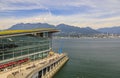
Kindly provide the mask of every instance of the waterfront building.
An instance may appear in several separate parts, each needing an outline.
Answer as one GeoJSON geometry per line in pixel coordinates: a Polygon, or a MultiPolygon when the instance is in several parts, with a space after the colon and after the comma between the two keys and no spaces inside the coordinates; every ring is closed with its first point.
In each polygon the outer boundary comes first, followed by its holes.
{"type": "Polygon", "coordinates": [[[37,59],[42,59],[46,57],[47,57],[48,53],[49,52],[51,47],[52,47],[52,42],[51,37],[52,39],[52,34],[53,32],[57,32],[59,30],[51,29],[36,29],[34,30],[11,30],[1,31],[0,34],[0,70],[2,70],[16,66],[29,61],[33,61],[37,59]]]}
{"type": "Polygon", "coordinates": [[[22,78],[49,78],[53,76],[56,72],[68,59],[65,54],[61,54],[55,53],[51,51],[52,47],[52,33],[57,32],[58,32],[58,30],[49,28],[46,28],[44,29],[25,30],[8,30],[0,31],[0,77],[5,78],[17,78],[15,77],[22,78]],[[19,68],[19,70],[17,69],[15,68],[19,68]],[[33,67],[34,69],[34,70],[32,69],[33,67]],[[52,72],[53,71],[54,69],[54,72],[52,72]],[[51,75],[51,71],[52,73],[51,75]]]}

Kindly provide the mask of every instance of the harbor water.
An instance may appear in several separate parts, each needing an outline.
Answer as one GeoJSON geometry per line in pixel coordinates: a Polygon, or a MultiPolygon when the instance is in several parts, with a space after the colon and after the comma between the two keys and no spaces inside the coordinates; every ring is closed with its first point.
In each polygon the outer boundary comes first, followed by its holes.
{"type": "Polygon", "coordinates": [[[64,52],[68,53],[68,55],[70,59],[63,67],[54,77],[55,78],[120,78],[120,39],[54,39],[53,42],[53,46],[55,51],[56,51],[61,47],[64,52]]]}

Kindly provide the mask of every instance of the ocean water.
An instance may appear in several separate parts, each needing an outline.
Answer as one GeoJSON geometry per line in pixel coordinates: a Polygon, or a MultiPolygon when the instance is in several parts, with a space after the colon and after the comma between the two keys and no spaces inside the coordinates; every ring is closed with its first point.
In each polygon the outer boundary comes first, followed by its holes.
{"type": "Polygon", "coordinates": [[[70,59],[69,60],[63,67],[54,77],[55,78],[120,78],[120,39],[54,39],[53,42],[53,46],[55,51],[56,51],[62,46],[63,51],[67,53],[70,59]]]}

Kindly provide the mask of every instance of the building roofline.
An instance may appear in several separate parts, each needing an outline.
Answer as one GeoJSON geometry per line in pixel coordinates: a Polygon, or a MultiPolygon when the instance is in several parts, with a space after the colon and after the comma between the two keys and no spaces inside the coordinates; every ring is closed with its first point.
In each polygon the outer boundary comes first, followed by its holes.
{"type": "Polygon", "coordinates": [[[51,28],[39,28],[41,29],[37,29],[23,30],[6,30],[0,31],[0,38],[5,37],[7,37],[10,36],[8,37],[13,36],[24,35],[28,34],[37,33],[48,32],[52,33],[59,32],[59,30],[51,28]]]}

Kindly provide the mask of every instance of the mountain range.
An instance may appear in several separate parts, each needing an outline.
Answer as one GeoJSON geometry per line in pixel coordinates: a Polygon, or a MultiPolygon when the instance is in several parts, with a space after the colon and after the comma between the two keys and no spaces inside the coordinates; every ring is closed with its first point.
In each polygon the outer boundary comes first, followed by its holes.
{"type": "Polygon", "coordinates": [[[20,23],[15,25],[14,25],[10,28],[8,29],[13,30],[15,30],[22,29],[20,30],[25,29],[30,29],[43,28],[54,28],[60,30],[60,33],[58,34],[65,34],[63,35],[68,34],[92,34],[101,33],[89,27],[83,28],[72,26],[64,24],[60,24],[55,26],[56,25],[52,25],[45,23],[31,23],[33,24],[29,23],[24,23],[26,24],[22,23],[20,23]]]}
{"type": "Polygon", "coordinates": [[[97,31],[104,33],[116,34],[120,34],[120,26],[113,26],[115,27],[111,27],[107,28],[108,27],[104,28],[97,29],[97,31]]]}
{"type": "Polygon", "coordinates": [[[21,23],[14,25],[10,28],[8,29],[13,30],[15,30],[22,29],[20,30],[25,29],[29,29],[44,28],[54,28],[59,30],[61,31],[57,34],[62,34],[66,35],[70,34],[68,35],[79,34],[96,34],[105,33],[109,33],[120,34],[120,26],[113,27],[109,28],[101,28],[96,30],[89,27],[82,28],[74,26],[64,24],[60,24],[55,26],[56,25],[51,25],[47,23],[21,23]]]}

